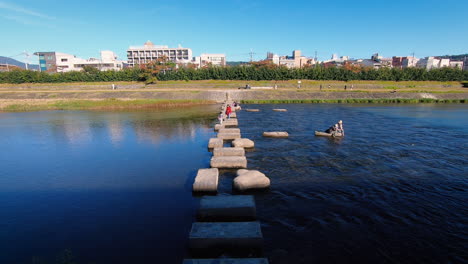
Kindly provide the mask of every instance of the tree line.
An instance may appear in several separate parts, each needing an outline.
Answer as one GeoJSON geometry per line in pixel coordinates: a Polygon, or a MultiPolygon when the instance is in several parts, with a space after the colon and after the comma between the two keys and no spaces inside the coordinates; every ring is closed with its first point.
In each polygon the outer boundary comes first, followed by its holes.
{"type": "Polygon", "coordinates": [[[331,67],[315,66],[303,68],[288,68],[261,64],[221,67],[207,67],[199,69],[192,67],[176,67],[171,64],[164,66],[154,64],[114,71],[100,71],[86,67],[83,71],[77,71],[62,73],[52,73],[22,70],[15,70],[8,72],[0,72],[0,83],[50,83],[73,82],[106,82],[129,81],[141,81],[149,83],[172,80],[256,80],[290,80],[294,79],[327,80],[345,81],[358,80],[405,81],[468,81],[468,71],[452,68],[443,68],[427,70],[420,68],[382,68],[378,69],[349,67],[331,67]]]}

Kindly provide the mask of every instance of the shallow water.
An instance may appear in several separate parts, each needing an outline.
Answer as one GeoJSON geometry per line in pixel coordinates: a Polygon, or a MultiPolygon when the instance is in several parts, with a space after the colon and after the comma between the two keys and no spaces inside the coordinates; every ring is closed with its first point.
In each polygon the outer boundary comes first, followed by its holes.
{"type": "Polygon", "coordinates": [[[259,108],[261,112],[241,112],[238,116],[243,137],[254,139],[256,146],[255,151],[247,154],[249,168],[262,170],[272,181],[271,191],[257,196],[257,204],[266,242],[265,253],[273,263],[460,263],[467,261],[468,243],[468,176],[467,171],[468,107],[463,105],[400,105],[396,106],[364,105],[249,105],[248,108],[259,108]],[[314,136],[314,130],[323,130],[340,119],[344,121],[346,137],[340,140],[314,136]],[[287,139],[262,138],[262,131],[287,131],[291,136],[287,139]],[[272,112],[271,108],[287,108],[288,112],[272,112]]]}
{"type": "MultiPolygon", "coordinates": [[[[249,168],[260,170],[272,179],[271,191],[256,193],[257,209],[265,239],[264,255],[273,263],[462,263],[468,261],[467,201],[468,107],[464,105],[250,105],[246,108],[260,108],[261,112],[239,112],[238,116],[243,136],[255,140],[256,150],[247,153],[249,168]],[[315,137],[314,130],[324,129],[340,119],[344,121],[346,136],[343,140],[315,137]],[[262,138],[263,131],[289,131],[289,139],[262,138]],[[272,112],[272,108],[287,108],[288,112],[272,112]]],[[[210,153],[206,149],[208,139],[214,135],[212,128],[216,117],[216,108],[195,107],[181,110],[124,112],[55,111],[47,112],[0,114],[0,263],[62,263],[55,260],[71,251],[78,263],[179,263],[187,253],[186,246],[189,230],[194,218],[198,198],[192,196],[191,185],[197,169],[209,166],[210,153]]],[[[220,193],[231,193],[232,174],[228,173],[220,178],[220,193]]]]}

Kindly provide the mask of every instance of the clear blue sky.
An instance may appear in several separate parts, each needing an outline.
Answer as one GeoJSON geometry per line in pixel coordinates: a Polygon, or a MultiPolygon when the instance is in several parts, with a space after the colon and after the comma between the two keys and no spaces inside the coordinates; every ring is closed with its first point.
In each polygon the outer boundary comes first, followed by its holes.
{"type": "Polygon", "coordinates": [[[169,1],[149,0],[131,1],[127,0],[115,1],[102,0],[98,1],[10,0],[0,0],[0,56],[11,56],[26,51],[32,53],[36,51],[56,51],[69,53],[85,58],[99,56],[99,50],[111,50],[117,53],[120,59],[126,59],[126,49],[131,45],[142,45],[147,39],[159,44],[174,46],[181,45],[192,49],[194,56],[204,53],[225,53],[230,61],[247,60],[251,48],[256,53],[255,59],[263,59],[268,51],[283,55],[289,54],[295,49],[300,49],[305,56],[313,57],[316,50],[320,59],[328,59],[332,53],[358,58],[367,58],[377,51],[385,57],[410,55],[413,51],[417,57],[436,55],[468,53],[468,20],[466,16],[468,0],[446,0],[442,1],[426,0],[353,0],[304,1],[254,0],[219,0],[195,1],[189,0],[169,1]]]}

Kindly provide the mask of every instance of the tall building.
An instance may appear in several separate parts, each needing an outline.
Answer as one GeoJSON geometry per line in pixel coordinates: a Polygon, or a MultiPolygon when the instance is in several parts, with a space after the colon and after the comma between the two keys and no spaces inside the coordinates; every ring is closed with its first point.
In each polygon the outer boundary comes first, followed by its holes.
{"type": "Polygon", "coordinates": [[[102,71],[111,70],[121,70],[123,66],[123,62],[118,60],[114,52],[110,51],[100,51],[100,58],[92,58],[86,59],[78,58],[74,55],[64,53],[54,52],[39,52],[33,53],[39,57],[39,63],[40,71],[51,72],[60,72],[79,71],[83,69],[83,67],[88,66],[96,68],[102,71]]]}
{"type": "Polygon", "coordinates": [[[192,63],[196,65],[199,68],[209,65],[216,66],[226,66],[226,58],[225,54],[206,54],[204,53],[197,57],[194,57],[192,63]]]}
{"type": "Polygon", "coordinates": [[[168,46],[160,45],[154,45],[151,41],[147,41],[143,46],[130,46],[127,52],[128,63],[130,67],[140,64],[145,64],[151,61],[153,61],[159,58],[165,57],[174,62],[178,64],[187,64],[191,62],[192,58],[192,50],[188,48],[184,48],[180,47],[176,48],[169,48],[168,46]]]}

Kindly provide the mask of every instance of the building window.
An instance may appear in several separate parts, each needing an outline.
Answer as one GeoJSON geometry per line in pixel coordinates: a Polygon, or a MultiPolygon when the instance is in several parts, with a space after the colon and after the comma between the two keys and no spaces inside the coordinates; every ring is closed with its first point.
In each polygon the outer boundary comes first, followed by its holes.
{"type": "Polygon", "coordinates": [[[40,55],[39,58],[40,60],[44,60],[44,55],[40,55]]]}
{"type": "Polygon", "coordinates": [[[62,57],[61,62],[67,62],[68,60],[69,59],[63,58],[62,57]]]}
{"type": "Polygon", "coordinates": [[[52,60],[54,58],[51,56],[47,56],[47,60],[52,60]]]}

